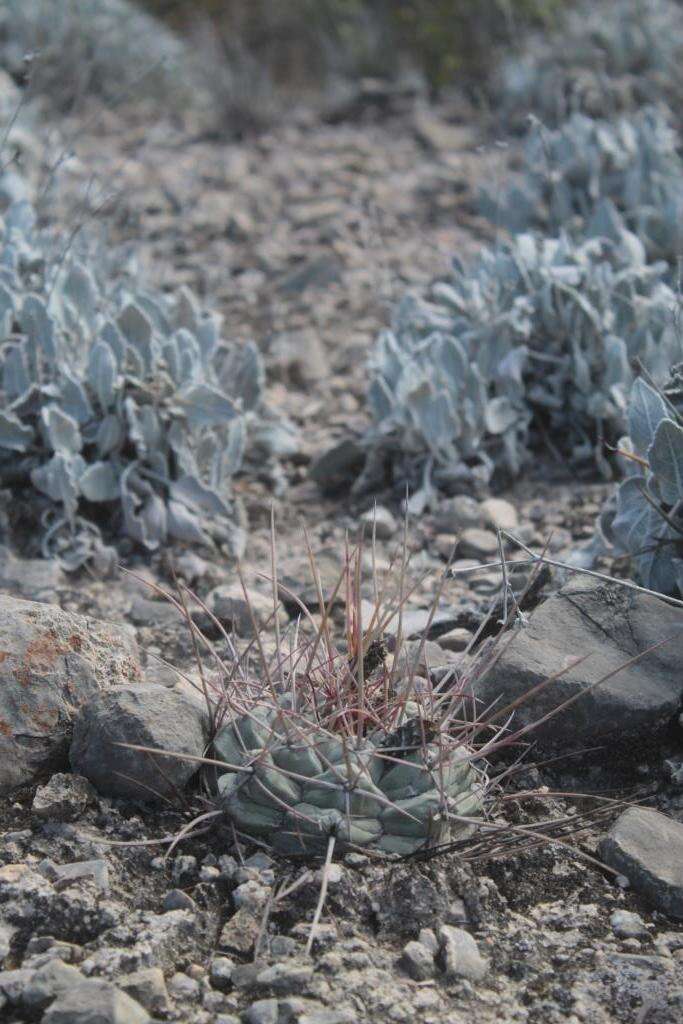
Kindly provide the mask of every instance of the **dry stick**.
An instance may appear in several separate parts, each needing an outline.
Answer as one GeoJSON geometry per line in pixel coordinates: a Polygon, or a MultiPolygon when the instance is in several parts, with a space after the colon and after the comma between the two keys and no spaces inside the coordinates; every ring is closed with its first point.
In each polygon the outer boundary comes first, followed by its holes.
{"type": "Polygon", "coordinates": [[[195,818],[177,833],[164,856],[164,860],[168,860],[172,853],[182,840],[190,834],[195,825],[203,821],[212,819],[221,816],[223,812],[215,810],[203,814],[195,818]]]}
{"type": "Polygon", "coordinates": [[[362,563],[363,537],[362,532],[357,550],[354,580],[354,605],[359,644],[358,644],[356,672],[357,671],[358,706],[359,704],[357,735],[357,744],[359,748],[362,742],[366,695],[365,690],[365,672],[361,612],[361,567],[362,563]]]}
{"type": "Polygon", "coordinates": [[[271,503],[270,535],[271,557],[272,591],[274,626],[275,626],[276,648],[278,655],[279,679],[281,688],[284,693],[284,672],[282,662],[280,657],[281,643],[281,637],[278,611],[280,602],[278,594],[277,569],[277,561],[275,539],[275,514],[274,507],[271,503]]]}
{"type": "Polygon", "coordinates": [[[335,846],[335,836],[331,835],[328,839],[327,852],[325,862],[322,871],[322,877],[319,897],[306,946],[305,951],[306,956],[310,956],[317,928],[319,924],[323,909],[327,892],[329,877],[329,873],[335,846]]]}
{"type": "Polygon", "coordinates": [[[265,935],[266,930],[271,911],[275,898],[272,888],[268,896],[261,919],[257,936],[254,945],[253,963],[257,962],[265,935]]]}
{"type": "MultiPolygon", "coordinates": [[[[646,483],[636,478],[636,485],[641,494],[646,501],[655,511],[679,536],[683,535],[683,528],[680,524],[676,522],[672,515],[664,511],[651,495],[647,488],[646,483]]],[[[681,542],[669,539],[660,538],[660,542],[651,546],[650,548],[640,548],[638,554],[646,553],[649,550],[658,550],[666,543],[672,544],[681,542]]],[[[680,508],[680,502],[678,502],[676,508],[680,508]]]]}
{"type": "MultiPolygon", "coordinates": [[[[200,654],[195,631],[191,629],[190,631],[193,650],[193,654],[200,678],[201,686],[207,708],[209,718],[210,730],[210,734],[213,735],[215,730],[215,719],[214,708],[210,699],[202,661],[200,654]]],[[[177,578],[175,568],[171,564],[171,570],[174,584],[175,584],[182,610],[186,623],[192,622],[191,616],[185,598],[184,591],[177,578]]]]}
{"type": "Polygon", "coordinates": [[[243,571],[240,563],[238,562],[236,567],[242,590],[248,610],[262,667],[266,678],[267,685],[274,703],[277,703],[277,696],[261,639],[260,629],[257,623],[252,603],[246,587],[243,571]]]}
{"type": "MultiPolygon", "coordinates": [[[[517,545],[531,557],[521,560],[516,560],[511,564],[520,565],[541,563],[573,573],[585,575],[605,582],[609,582],[634,591],[659,598],[669,604],[683,608],[683,601],[651,589],[640,586],[630,581],[617,578],[597,571],[575,566],[555,560],[543,555],[537,555],[515,536],[502,530],[505,536],[517,545]]],[[[450,569],[451,578],[461,575],[468,575],[475,572],[501,567],[499,562],[461,569],[450,569]]]]}
{"type": "MultiPolygon", "coordinates": [[[[105,839],[88,833],[79,831],[79,835],[82,839],[99,845],[124,848],[137,847],[147,847],[163,845],[171,843],[176,839],[177,835],[163,837],[156,839],[140,840],[118,841],[105,839]]],[[[183,838],[192,838],[196,836],[209,834],[211,831],[211,827],[207,827],[188,833],[186,833],[183,838]]],[[[217,815],[222,812],[215,812],[217,815]]]]}

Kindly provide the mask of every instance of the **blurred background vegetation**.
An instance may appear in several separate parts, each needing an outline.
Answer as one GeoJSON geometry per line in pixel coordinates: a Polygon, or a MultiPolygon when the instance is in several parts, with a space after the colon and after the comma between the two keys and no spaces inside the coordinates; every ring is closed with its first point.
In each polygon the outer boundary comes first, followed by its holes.
{"type": "Polygon", "coordinates": [[[489,70],[498,45],[514,42],[520,32],[532,26],[550,26],[568,4],[559,0],[138,0],[139,4],[184,34],[194,34],[202,21],[205,40],[208,29],[228,57],[241,60],[246,65],[253,63],[277,87],[322,86],[331,79],[364,76],[391,77],[404,70],[421,71],[433,94],[452,83],[474,86],[489,70]]]}

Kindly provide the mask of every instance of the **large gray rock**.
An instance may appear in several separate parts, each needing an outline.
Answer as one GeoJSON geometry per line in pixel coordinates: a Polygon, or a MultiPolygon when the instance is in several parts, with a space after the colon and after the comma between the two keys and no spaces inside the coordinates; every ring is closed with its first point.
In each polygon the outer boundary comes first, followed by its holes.
{"type": "Polygon", "coordinates": [[[102,794],[144,800],[153,800],[158,797],[171,797],[183,788],[199,767],[196,761],[145,753],[116,745],[126,743],[197,757],[203,756],[208,741],[209,725],[206,709],[199,700],[162,686],[140,685],[133,687],[120,687],[96,694],[80,711],[74,725],[70,756],[73,770],[86,777],[102,794]]]}
{"type": "Polygon", "coordinates": [[[591,579],[578,577],[532,612],[529,622],[502,651],[500,658],[473,687],[485,707],[495,702],[500,709],[563,670],[567,672],[518,708],[511,728],[533,723],[568,699],[581,695],[573,704],[533,730],[528,736],[543,750],[565,752],[601,745],[600,758],[640,758],[661,736],[680,707],[683,690],[683,612],[658,599],[591,579]],[[649,649],[665,639],[670,642],[646,654],[649,649]],[[644,656],[634,664],[626,664],[637,655],[644,656]],[[568,667],[585,655],[581,664],[568,667]],[[595,685],[611,672],[611,677],[595,685]]]}
{"type": "Polygon", "coordinates": [[[649,808],[631,807],[619,816],[600,845],[600,855],[606,863],[627,877],[635,890],[641,892],[655,908],[673,917],[683,919],[683,824],[649,808]]]}
{"type": "Polygon", "coordinates": [[[139,1003],[107,981],[96,979],[88,979],[82,981],[70,990],[60,995],[51,1005],[43,1017],[43,1024],[146,1024],[150,1019],[149,1015],[139,1003]]]}
{"type": "Polygon", "coordinates": [[[7,795],[19,787],[30,784],[46,770],[57,770],[66,765],[73,718],[79,706],[92,696],[109,686],[134,682],[141,677],[137,646],[132,629],[65,612],[56,607],[0,595],[0,795],[7,795]]]}

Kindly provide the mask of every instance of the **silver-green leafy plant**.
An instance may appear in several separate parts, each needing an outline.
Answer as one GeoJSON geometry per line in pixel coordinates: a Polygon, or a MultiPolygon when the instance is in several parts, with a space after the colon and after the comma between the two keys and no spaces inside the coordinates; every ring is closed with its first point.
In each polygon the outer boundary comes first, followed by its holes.
{"type": "Polygon", "coordinates": [[[505,125],[520,124],[529,112],[551,125],[560,124],[574,112],[581,111],[597,117],[609,117],[616,111],[631,109],[664,99],[677,111],[683,96],[682,58],[683,54],[683,10],[676,0],[583,0],[569,9],[558,32],[539,34],[529,39],[522,52],[513,54],[502,61],[493,87],[505,125]]]}
{"type": "Polygon", "coordinates": [[[517,472],[543,433],[568,459],[583,460],[600,454],[599,438],[616,439],[624,429],[627,401],[637,359],[661,382],[672,363],[683,357],[682,343],[674,324],[675,296],[665,281],[666,263],[647,264],[643,244],[625,228],[612,203],[600,202],[589,226],[592,236],[576,243],[566,233],[551,239],[523,233],[497,248],[485,250],[470,269],[454,261],[451,279],[433,284],[429,302],[408,298],[398,308],[391,331],[381,334],[371,356],[368,404],[374,422],[363,441],[369,458],[357,489],[372,488],[382,478],[425,488],[427,480],[445,491],[473,472],[488,479],[498,467],[517,472]]]}
{"type": "Polygon", "coordinates": [[[252,344],[236,347],[221,341],[219,317],[202,311],[189,291],[182,288],[173,300],[143,289],[90,254],[80,260],[75,250],[37,230],[32,206],[23,202],[11,206],[0,222],[0,482],[3,486],[28,487],[42,508],[43,554],[58,557],[67,570],[92,562],[103,568],[114,558],[100,527],[113,538],[124,534],[150,551],[172,539],[222,547],[236,555],[242,551],[245,538],[243,516],[231,490],[231,481],[251,454],[266,469],[270,457],[296,445],[289,423],[264,416],[262,393],[264,372],[259,353],[252,344]]]}
{"type": "Polygon", "coordinates": [[[599,515],[594,539],[586,549],[577,553],[575,561],[584,566],[590,565],[599,554],[625,555],[630,558],[636,578],[647,588],[666,594],[683,594],[683,420],[681,416],[681,366],[673,374],[672,387],[663,391],[654,388],[640,377],[633,385],[628,412],[628,435],[621,439],[618,446],[625,477],[599,515]]]}
{"type": "Polygon", "coordinates": [[[620,212],[627,226],[644,243],[648,259],[664,259],[674,265],[681,252],[683,224],[683,162],[677,152],[677,137],[661,109],[648,107],[632,116],[624,116],[611,121],[597,120],[576,112],[561,127],[550,131],[538,122],[531,126],[524,148],[523,165],[516,184],[496,195],[488,191],[482,193],[482,210],[491,220],[513,232],[537,229],[554,235],[563,230],[580,233],[589,225],[604,199],[610,200],[620,212]]]}

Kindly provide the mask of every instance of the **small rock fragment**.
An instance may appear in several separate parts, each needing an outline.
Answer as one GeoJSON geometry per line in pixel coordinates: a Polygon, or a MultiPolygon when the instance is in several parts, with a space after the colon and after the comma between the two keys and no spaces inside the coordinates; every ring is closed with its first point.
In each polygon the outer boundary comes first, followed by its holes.
{"type": "Polygon", "coordinates": [[[647,934],[647,929],[643,920],[637,913],[632,912],[622,909],[613,912],[610,918],[610,924],[614,933],[617,937],[625,939],[632,938],[637,938],[647,934]]]}
{"type": "Polygon", "coordinates": [[[433,929],[429,928],[421,928],[418,935],[418,941],[435,955],[438,951],[439,946],[436,935],[433,929]]]}
{"type": "Polygon", "coordinates": [[[197,906],[191,896],[180,889],[175,889],[169,890],[164,899],[163,906],[163,911],[167,912],[179,910],[197,911],[197,906]]]}
{"type": "Polygon", "coordinates": [[[187,974],[183,972],[178,971],[169,979],[168,986],[168,993],[175,999],[195,1002],[199,999],[200,993],[200,987],[198,981],[187,974]]]}
{"type": "Polygon", "coordinates": [[[220,991],[224,992],[229,990],[231,983],[232,975],[235,968],[235,962],[230,958],[221,956],[214,958],[211,962],[209,970],[209,977],[211,985],[220,991]]]}
{"type": "Polygon", "coordinates": [[[251,953],[260,930],[260,918],[245,907],[240,907],[225,924],[221,932],[219,943],[219,948],[228,950],[243,954],[251,953]]]}
{"type": "Polygon", "coordinates": [[[472,639],[473,634],[468,630],[462,627],[458,627],[439,637],[439,645],[445,650],[452,652],[461,652],[466,650],[472,639]]]}
{"type": "Polygon", "coordinates": [[[442,966],[447,979],[464,978],[471,981],[479,981],[485,976],[488,970],[488,963],[481,955],[475,940],[466,930],[449,925],[441,925],[438,931],[441,953],[442,966]]]}
{"type": "Polygon", "coordinates": [[[21,994],[21,1005],[33,1014],[45,1009],[52,1000],[76,986],[83,981],[82,975],[75,967],[65,964],[57,958],[45,964],[33,972],[28,983],[21,994]]]}
{"type": "Polygon", "coordinates": [[[256,1001],[247,1009],[244,1015],[244,1020],[249,1024],[278,1024],[279,1011],[278,1002],[276,999],[269,998],[256,1001]]]}
{"type": "Polygon", "coordinates": [[[477,528],[469,528],[462,531],[458,546],[458,553],[461,558],[471,558],[480,559],[485,561],[493,559],[498,553],[498,540],[496,535],[493,531],[477,528]]]}
{"type": "Polygon", "coordinates": [[[600,845],[600,853],[605,862],[628,877],[634,889],[642,893],[655,908],[675,918],[683,918],[683,824],[649,808],[630,807],[619,816],[600,845]]]}
{"type": "Polygon", "coordinates": [[[488,498],[481,502],[481,511],[486,525],[498,529],[510,531],[514,531],[518,525],[519,519],[516,511],[513,505],[508,501],[498,498],[488,498]]]}
{"type": "Polygon", "coordinates": [[[37,788],[32,803],[32,810],[39,818],[66,821],[74,821],[84,812],[87,806],[95,802],[98,795],[86,778],[73,774],[55,773],[46,784],[37,788]]]}
{"type": "Polygon", "coordinates": [[[0,795],[7,795],[20,786],[28,785],[44,770],[66,765],[68,745],[75,709],[108,686],[131,682],[142,678],[138,652],[132,629],[65,612],[57,607],[17,599],[0,593],[0,633],[2,637],[2,657],[0,661],[0,795]]]}
{"type": "MultiPolygon", "coordinates": [[[[252,589],[248,591],[248,601],[245,597],[241,584],[237,583],[222,584],[211,590],[206,599],[206,605],[217,619],[228,629],[243,637],[252,637],[254,633],[254,621],[258,630],[273,616],[273,602],[272,597],[252,589]]],[[[277,611],[281,624],[286,625],[288,617],[281,606],[277,611]]]]}
{"type": "Polygon", "coordinates": [[[303,991],[312,978],[314,969],[310,965],[293,962],[279,962],[260,971],[256,979],[257,984],[266,988],[278,995],[289,995],[303,991]]]}
{"type": "Polygon", "coordinates": [[[242,883],[233,890],[232,896],[234,905],[238,908],[243,908],[256,914],[265,904],[268,898],[268,889],[264,886],[253,880],[242,883]]]}
{"type": "Polygon", "coordinates": [[[458,495],[441,503],[433,518],[436,531],[441,533],[458,534],[467,529],[480,527],[483,522],[483,515],[478,501],[468,495],[458,495]]]}
{"type": "Polygon", "coordinates": [[[396,533],[398,526],[395,518],[391,512],[384,506],[376,506],[364,512],[360,519],[360,523],[364,533],[367,537],[372,538],[373,533],[378,540],[388,540],[396,533]]]}
{"type": "Polygon", "coordinates": [[[170,1011],[170,1002],[163,971],[157,967],[146,967],[118,979],[119,987],[144,1007],[150,1014],[164,1016],[170,1011]]]}
{"type": "Polygon", "coordinates": [[[400,961],[401,965],[406,971],[410,977],[417,981],[423,981],[434,976],[435,968],[434,953],[422,943],[418,941],[411,940],[404,946],[400,961]]]}
{"type": "Polygon", "coordinates": [[[92,878],[101,893],[107,893],[109,889],[109,867],[106,861],[102,859],[95,859],[66,864],[54,865],[54,883],[57,890],[64,888],[74,881],[84,878],[92,878]]]}

